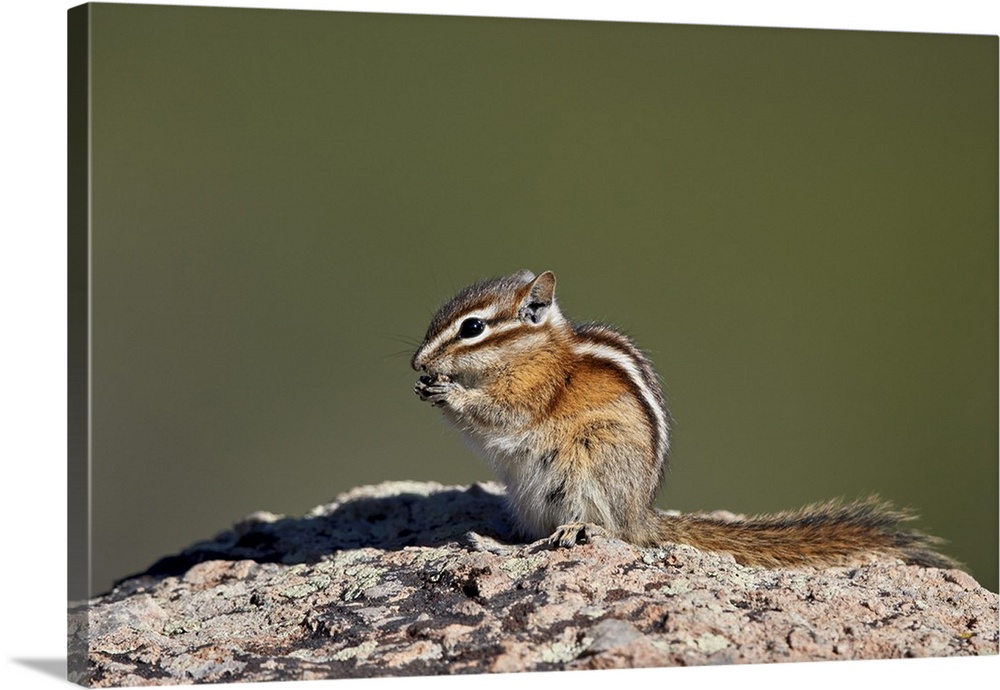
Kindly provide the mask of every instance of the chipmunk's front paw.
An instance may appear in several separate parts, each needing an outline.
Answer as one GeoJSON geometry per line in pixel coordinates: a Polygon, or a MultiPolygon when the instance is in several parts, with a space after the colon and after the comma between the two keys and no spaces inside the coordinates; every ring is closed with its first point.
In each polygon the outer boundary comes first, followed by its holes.
{"type": "Polygon", "coordinates": [[[591,542],[595,536],[606,536],[607,534],[604,529],[594,524],[581,522],[574,522],[558,526],[555,531],[547,540],[551,546],[566,547],[564,548],[572,547],[579,543],[591,542]]]}
{"type": "Polygon", "coordinates": [[[435,406],[443,406],[447,404],[449,396],[463,389],[461,385],[450,380],[446,375],[439,374],[433,377],[427,376],[421,376],[415,384],[414,390],[418,397],[423,401],[428,402],[435,406]]]}

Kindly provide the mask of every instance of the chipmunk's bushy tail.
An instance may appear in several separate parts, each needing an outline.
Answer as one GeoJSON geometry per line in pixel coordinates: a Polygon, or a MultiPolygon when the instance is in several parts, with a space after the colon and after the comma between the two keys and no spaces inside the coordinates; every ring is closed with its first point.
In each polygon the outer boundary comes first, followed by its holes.
{"type": "Polygon", "coordinates": [[[836,501],[810,505],[797,510],[732,520],[704,515],[672,515],[656,511],[656,541],[686,544],[702,550],[729,552],[740,564],[767,567],[815,565],[820,566],[845,565],[862,561],[866,555],[881,554],[902,559],[907,563],[940,568],[957,568],[960,564],[935,550],[934,546],[942,542],[938,538],[918,532],[901,528],[900,524],[915,519],[913,514],[896,508],[875,496],[851,503],[836,501]]]}

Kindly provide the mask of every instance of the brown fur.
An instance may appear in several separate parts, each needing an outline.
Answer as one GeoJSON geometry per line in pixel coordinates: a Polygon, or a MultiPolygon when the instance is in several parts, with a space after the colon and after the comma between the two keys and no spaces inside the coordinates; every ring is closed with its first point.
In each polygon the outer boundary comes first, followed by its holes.
{"type": "Polygon", "coordinates": [[[729,521],[701,515],[670,515],[658,512],[654,513],[655,530],[650,543],[670,542],[687,544],[704,550],[730,552],[740,564],[768,567],[807,565],[825,566],[857,563],[877,553],[896,558],[911,564],[941,568],[959,568],[959,563],[933,550],[939,539],[915,531],[902,529],[901,523],[914,519],[913,514],[895,509],[891,504],[873,496],[860,501],[845,504],[835,501],[807,506],[798,510],[729,521]]]}
{"type": "Polygon", "coordinates": [[[563,318],[554,299],[555,278],[548,272],[536,278],[526,271],[511,276],[485,281],[464,289],[434,315],[423,344],[413,356],[413,368],[426,372],[415,388],[420,397],[438,406],[482,450],[508,488],[508,498],[523,535],[535,539],[549,535],[554,544],[570,545],[593,528],[642,546],[676,543],[733,554],[739,563],[758,566],[837,565],[861,561],[878,553],[926,566],[954,567],[958,564],[932,549],[939,540],[899,526],[913,517],[874,497],[853,503],[828,502],[794,511],[730,521],[703,515],[672,516],[652,508],[666,462],[670,418],[657,377],[650,363],[627,336],[599,324],[575,325],[563,318]],[[458,326],[472,314],[490,312],[483,336],[461,337],[458,326]]]}

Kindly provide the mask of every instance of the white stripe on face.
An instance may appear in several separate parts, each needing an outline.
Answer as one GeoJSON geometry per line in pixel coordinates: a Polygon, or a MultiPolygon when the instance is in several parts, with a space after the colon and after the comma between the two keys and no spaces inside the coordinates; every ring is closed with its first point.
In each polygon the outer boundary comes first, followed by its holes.
{"type": "MultiPolygon", "coordinates": [[[[462,323],[466,320],[472,318],[478,318],[486,322],[495,317],[498,310],[497,305],[487,305],[487,306],[464,313],[453,319],[451,323],[436,336],[424,346],[420,348],[420,352],[435,352],[445,343],[456,339],[462,323]]],[[[488,326],[481,335],[469,339],[470,342],[477,342],[493,329],[488,326]]]]}

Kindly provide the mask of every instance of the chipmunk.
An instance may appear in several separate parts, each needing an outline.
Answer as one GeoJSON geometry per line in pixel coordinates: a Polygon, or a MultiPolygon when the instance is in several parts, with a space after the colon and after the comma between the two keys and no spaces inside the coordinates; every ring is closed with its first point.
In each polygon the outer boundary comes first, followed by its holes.
{"type": "Polygon", "coordinates": [[[508,502],[521,534],[531,540],[546,538],[552,545],[568,547],[602,533],[643,547],[679,542],[703,550],[729,552],[740,564],[770,567],[806,565],[825,566],[850,564],[879,553],[924,566],[950,568],[958,564],[931,548],[939,539],[898,527],[914,516],[874,497],[847,504],[833,501],[788,512],[731,520],[704,515],[671,515],[652,507],[664,473],[670,445],[671,418],[657,375],[648,359],[627,336],[601,323],[575,324],[565,318],[555,300],[556,277],[549,270],[537,276],[527,270],[467,286],[437,311],[410,365],[422,373],[414,387],[418,398],[442,409],[445,415],[485,457],[506,487],[508,502]]]}

